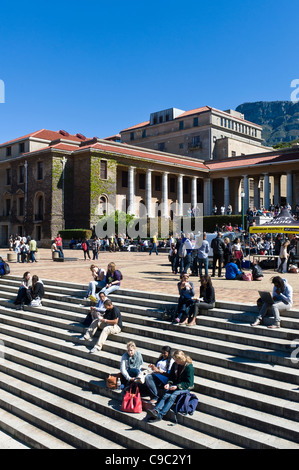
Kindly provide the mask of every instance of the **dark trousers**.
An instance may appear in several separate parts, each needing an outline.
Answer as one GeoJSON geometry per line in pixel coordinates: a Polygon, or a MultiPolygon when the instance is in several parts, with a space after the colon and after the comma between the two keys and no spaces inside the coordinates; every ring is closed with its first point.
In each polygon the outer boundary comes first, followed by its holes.
{"type": "Polygon", "coordinates": [[[223,261],[223,253],[219,254],[220,253],[217,253],[213,255],[213,261],[212,276],[215,276],[215,273],[217,261],[218,259],[218,275],[220,278],[221,274],[222,267],[223,261]]]}

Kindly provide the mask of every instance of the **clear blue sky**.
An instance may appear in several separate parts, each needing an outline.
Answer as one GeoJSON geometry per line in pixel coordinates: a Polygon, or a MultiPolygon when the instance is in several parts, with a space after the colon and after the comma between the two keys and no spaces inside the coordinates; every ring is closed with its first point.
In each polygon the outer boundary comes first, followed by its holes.
{"type": "Polygon", "coordinates": [[[114,134],[125,128],[148,119],[151,112],[173,107],[187,110],[206,105],[222,109],[235,108],[242,102],[282,100],[290,100],[292,79],[299,79],[298,42],[299,0],[213,0],[199,0],[103,1],[99,0],[34,2],[2,2],[0,13],[0,78],[5,84],[5,103],[0,103],[0,143],[42,128],[54,130],[64,129],[71,133],[80,132],[90,137],[97,136],[101,138],[114,134]]]}

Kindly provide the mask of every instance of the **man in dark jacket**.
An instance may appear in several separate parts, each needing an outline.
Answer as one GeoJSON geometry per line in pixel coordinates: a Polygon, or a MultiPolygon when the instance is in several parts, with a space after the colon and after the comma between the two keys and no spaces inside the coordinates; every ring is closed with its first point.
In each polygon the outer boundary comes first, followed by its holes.
{"type": "Polygon", "coordinates": [[[225,243],[223,239],[221,238],[222,236],[221,232],[218,232],[217,237],[213,239],[211,243],[211,247],[213,250],[213,260],[212,277],[215,277],[215,272],[217,261],[218,259],[218,277],[221,277],[221,273],[223,261],[224,252],[225,248],[225,243]]]}

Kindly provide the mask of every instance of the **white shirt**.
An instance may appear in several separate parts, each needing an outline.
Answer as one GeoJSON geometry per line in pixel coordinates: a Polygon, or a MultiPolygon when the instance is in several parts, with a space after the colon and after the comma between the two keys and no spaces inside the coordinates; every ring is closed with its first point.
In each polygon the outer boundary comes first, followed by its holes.
{"type": "Polygon", "coordinates": [[[171,368],[174,362],[174,360],[172,357],[169,363],[169,367],[168,370],[166,369],[167,361],[166,359],[163,359],[159,361],[158,362],[156,365],[157,368],[161,370],[161,372],[165,373],[170,371],[171,368]]]}

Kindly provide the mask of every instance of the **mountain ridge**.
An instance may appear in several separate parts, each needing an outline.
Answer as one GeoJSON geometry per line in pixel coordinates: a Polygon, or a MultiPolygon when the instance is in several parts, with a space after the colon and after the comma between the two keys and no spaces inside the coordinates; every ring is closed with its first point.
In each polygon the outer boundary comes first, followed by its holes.
{"type": "Polygon", "coordinates": [[[245,119],[260,125],[263,127],[262,136],[265,145],[274,146],[281,143],[288,143],[299,139],[299,102],[285,101],[259,101],[255,102],[246,102],[238,106],[235,110],[243,114],[245,119]]]}

